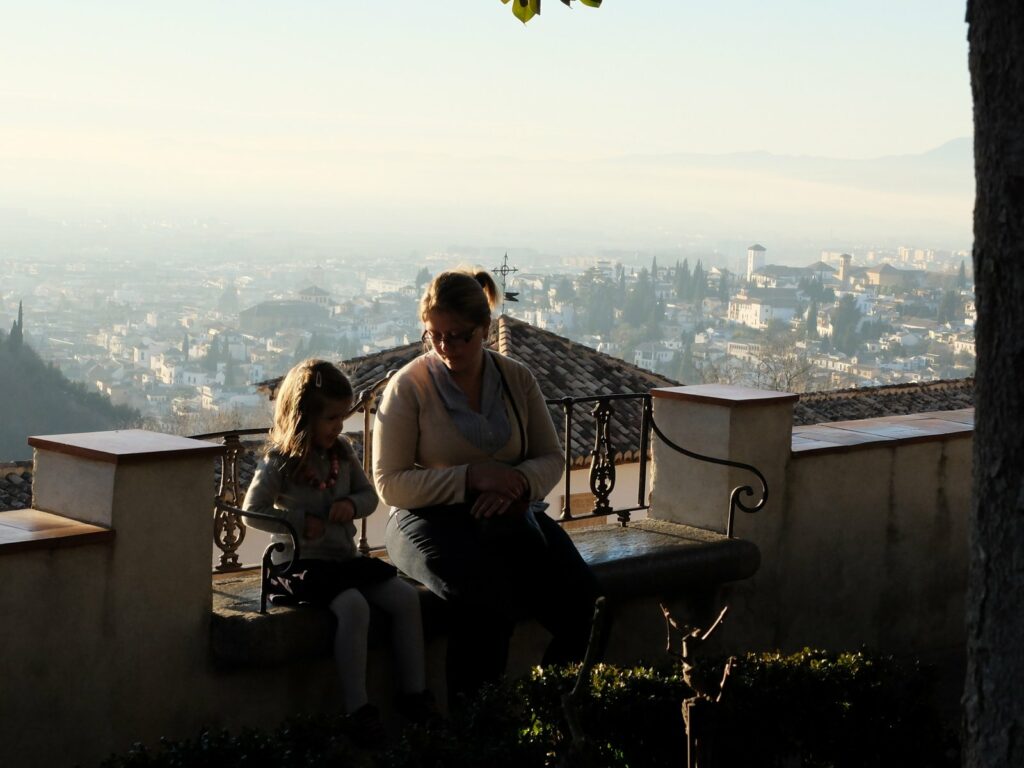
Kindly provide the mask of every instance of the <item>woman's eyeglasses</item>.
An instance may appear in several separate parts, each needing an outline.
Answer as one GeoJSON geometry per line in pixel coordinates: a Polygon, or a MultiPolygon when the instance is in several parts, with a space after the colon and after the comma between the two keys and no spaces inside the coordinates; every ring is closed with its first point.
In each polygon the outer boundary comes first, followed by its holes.
{"type": "Polygon", "coordinates": [[[461,333],[451,332],[443,334],[425,330],[421,337],[421,341],[435,348],[439,348],[443,344],[445,348],[449,349],[469,343],[477,332],[477,328],[473,328],[469,330],[461,333]]]}

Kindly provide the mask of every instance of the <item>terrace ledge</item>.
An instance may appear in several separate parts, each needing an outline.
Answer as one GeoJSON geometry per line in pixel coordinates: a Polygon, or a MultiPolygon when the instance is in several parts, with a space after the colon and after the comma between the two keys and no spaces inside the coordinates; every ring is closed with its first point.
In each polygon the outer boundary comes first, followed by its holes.
{"type": "Polygon", "coordinates": [[[35,509],[21,509],[0,512],[0,556],[20,552],[78,546],[111,541],[114,537],[114,531],[108,528],[81,522],[59,515],[35,509]]]}
{"type": "Polygon", "coordinates": [[[220,456],[226,448],[219,444],[144,430],[132,429],[101,432],[76,433],[28,437],[28,444],[37,450],[42,450],[115,464],[128,464],[184,456],[192,458],[205,455],[220,456]]]}
{"type": "Polygon", "coordinates": [[[717,404],[729,407],[760,406],[771,404],[796,402],[799,398],[797,394],[764,390],[732,385],[703,384],[674,387],[655,388],[650,391],[653,398],[690,401],[711,404],[717,404]]]}

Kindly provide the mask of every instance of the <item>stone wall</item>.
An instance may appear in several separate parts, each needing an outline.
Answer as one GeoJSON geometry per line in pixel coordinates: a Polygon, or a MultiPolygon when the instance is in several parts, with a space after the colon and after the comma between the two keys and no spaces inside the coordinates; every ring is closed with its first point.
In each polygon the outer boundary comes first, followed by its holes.
{"type": "MultiPolygon", "coordinates": [[[[939,658],[961,652],[965,641],[964,618],[973,423],[973,409],[907,415],[792,428],[792,399],[730,387],[695,386],[655,391],[655,421],[689,450],[751,463],[764,471],[770,488],[767,505],[755,515],[736,514],[735,535],[754,542],[762,552],[762,567],[752,579],[731,586],[729,598],[732,608],[728,624],[719,634],[719,641],[730,650],[768,649],[797,650],[805,646],[844,650],[866,645],[879,651],[939,658]]],[[[655,441],[655,469],[652,492],[653,516],[722,531],[728,489],[739,484],[757,484],[748,472],[705,467],[655,441]]]]}

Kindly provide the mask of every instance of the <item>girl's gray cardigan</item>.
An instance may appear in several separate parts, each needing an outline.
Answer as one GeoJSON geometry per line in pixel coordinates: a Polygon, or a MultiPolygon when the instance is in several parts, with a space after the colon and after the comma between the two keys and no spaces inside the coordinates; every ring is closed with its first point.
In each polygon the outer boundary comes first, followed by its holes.
{"type": "MultiPolygon", "coordinates": [[[[294,476],[284,457],[275,451],[268,452],[258,466],[242,506],[244,510],[274,515],[292,524],[300,538],[300,555],[304,559],[345,560],[358,555],[354,539],[356,528],[353,522],[333,523],[327,520],[332,502],[348,498],[354,503],[356,518],[366,517],[374,511],[378,503],[377,494],[362,469],[350,445],[340,437],[338,447],[340,461],[338,478],[332,487],[321,490],[294,476]],[[325,520],[326,532],[321,538],[311,540],[304,538],[305,515],[312,515],[325,520]]],[[[274,557],[277,562],[291,558],[291,538],[279,527],[257,518],[245,518],[246,525],[273,533],[272,540],[285,544],[285,551],[274,557]]],[[[328,457],[314,454],[310,458],[311,466],[322,480],[329,478],[330,469],[328,457]]]]}

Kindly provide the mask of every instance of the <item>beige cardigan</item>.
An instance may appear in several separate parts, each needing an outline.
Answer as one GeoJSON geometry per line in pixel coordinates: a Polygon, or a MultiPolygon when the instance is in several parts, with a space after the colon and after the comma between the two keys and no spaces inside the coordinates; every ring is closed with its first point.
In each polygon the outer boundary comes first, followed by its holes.
{"type": "Polygon", "coordinates": [[[425,354],[411,361],[388,383],[378,410],[373,438],[373,476],[379,496],[388,505],[408,509],[433,505],[459,503],[466,500],[466,473],[470,464],[496,460],[516,467],[528,479],[531,500],[543,499],[562,478],[563,462],[558,436],[535,378],[527,366],[496,353],[494,359],[509,385],[527,436],[526,459],[520,463],[520,431],[513,409],[505,402],[511,429],[509,441],[498,451],[488,454],[465,439],[451,420],[430,376],[425,354]]]}

